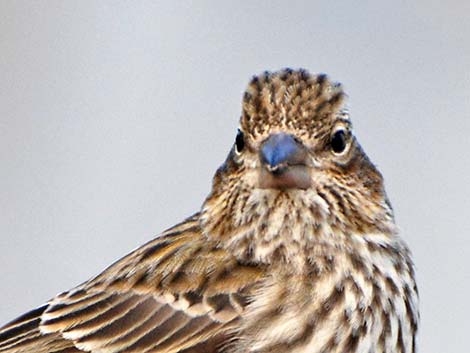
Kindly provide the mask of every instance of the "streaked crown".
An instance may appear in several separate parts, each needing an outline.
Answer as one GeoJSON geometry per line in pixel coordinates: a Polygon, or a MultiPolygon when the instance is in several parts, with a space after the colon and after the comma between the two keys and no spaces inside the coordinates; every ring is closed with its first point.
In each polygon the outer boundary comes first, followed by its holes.
{"type": "Polygon", "coordinates": [[[254,139],[265,136],[274,130],[293,131],[298,136],[319,138],[325,134],[330,134],[333,123],[337,117],[344,116],[343,109],[345,94],[340,84],[332,82],[324,74],[312,75],[305,70],[284,69],[276,72],[265,72],[258,76],[253,77],[244,94],[242,106],[241,128],[246,134],[251,134],[254,139]]]}

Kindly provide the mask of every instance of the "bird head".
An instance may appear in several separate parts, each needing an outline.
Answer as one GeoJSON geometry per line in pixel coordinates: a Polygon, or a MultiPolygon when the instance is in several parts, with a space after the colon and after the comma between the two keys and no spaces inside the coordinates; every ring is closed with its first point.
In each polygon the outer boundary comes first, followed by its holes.
{"type": "Polygon", "coordinates": [[[344,106],[345,94],[340,84],[331,82],[326,75],[313,75],[304,70],[285,69],[277,72],[266,72],[252,79],[243,96],[240,126],[233,146],[226,161],[219,169],[214,177],[213,188],[203,207],[203,218],[208,233],[219,238],[227,237],[240,238],[241,228],[246,233],[251,231],[258,236],[263,230],[272,228],[270,238],[283,232],[292,233],[286,229],[300,223],[305,227],[322,228],[325,232],[367,231],[388,227],[393,221],[392,211],[385,194],[382,176],[365,154],[354,136],[349,115],[344,106]]]}

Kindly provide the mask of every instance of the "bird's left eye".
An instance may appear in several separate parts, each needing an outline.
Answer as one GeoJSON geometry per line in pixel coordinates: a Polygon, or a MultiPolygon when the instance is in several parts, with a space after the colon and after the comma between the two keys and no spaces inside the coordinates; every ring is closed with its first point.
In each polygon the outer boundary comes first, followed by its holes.
{"type": "Polygon", "coordinates": [[[343,153],[347,146],[347,137],[346,133],[343,129],[339,129],[341,130],[338,130],[332,135],[330,143],[331,145],[331,149],[332,149],[334,153],[338,154],[343,153]]]}
{"type": "Polygon", "coordinates": [[[241,153],[245,146],[244,133],[240,130],[239,129],[236,137],[235,144],[236,151],[237,153],[241,153]]]}

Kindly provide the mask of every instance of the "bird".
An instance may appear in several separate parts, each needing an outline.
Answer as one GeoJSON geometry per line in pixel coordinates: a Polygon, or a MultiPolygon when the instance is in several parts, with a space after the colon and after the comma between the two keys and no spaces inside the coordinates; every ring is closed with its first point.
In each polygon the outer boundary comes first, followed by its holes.
{"type": "Polygon", "coordinates": [[[286,68],[253,76],[242,98],[240,125],[227,158],[214,175],[211,191],[197,212],[111,265],[100,274],[72,289],[59,294],[43,305],[10,322],[0,329],[0,353],[292,353],[415,353],[419,318],[419,300],[411,251],[399,234],[391,204],[386,194],[382,175],[366,155],[354,134],[343,86],[323,74],[311,74],[307,70],[286,68]]]}

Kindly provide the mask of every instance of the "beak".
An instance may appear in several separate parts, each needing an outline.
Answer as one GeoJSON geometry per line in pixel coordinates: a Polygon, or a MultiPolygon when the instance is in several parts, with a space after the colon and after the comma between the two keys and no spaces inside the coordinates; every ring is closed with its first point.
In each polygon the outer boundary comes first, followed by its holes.
{"type": "Polygon", "coordinates": [[[259,187],[266,189],[308,189],[311,185],[310,167],[308,169],[307,162],[308,154],[306,148],[300,143],[296,141],[292,135],[283,133],[278,133],[270,136],[262,145],[260,151],[260,159],[263,165],[260,172],[259,187]]]}

